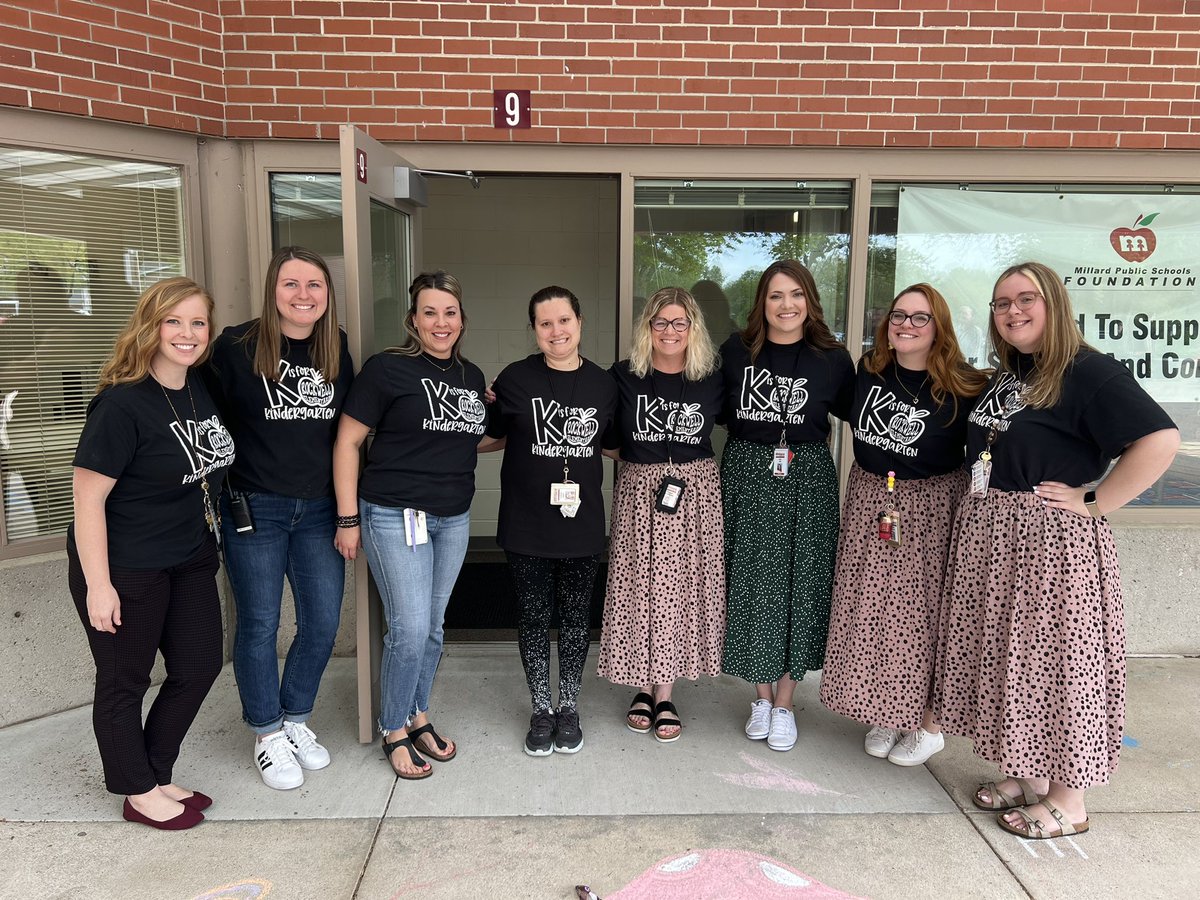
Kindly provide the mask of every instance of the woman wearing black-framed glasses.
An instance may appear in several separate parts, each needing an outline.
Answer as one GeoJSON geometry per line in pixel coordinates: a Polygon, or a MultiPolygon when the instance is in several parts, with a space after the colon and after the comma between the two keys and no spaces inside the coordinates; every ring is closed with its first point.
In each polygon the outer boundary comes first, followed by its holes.
{"type": "Polygon", "coordinates": [[[959,348],[946,301],[934,287],[923,282],[898,293],[876,331],[874,348],[859,360],[851,418],[855,458],[843,505],[828,643],[820,693],[821,701],[834,711],[872,726],[863,741],[866,754],[903,766],[921,765],[945,745],[930,705],[945,561],[954,511],[965,490],[967,477],[964,467],[967,415],[986,382],[986,375],[967,364],[959,348]]]}
{"type": "Polygon", "coordinates": [[[608,576],[598,674],[616,683],[638,688],[625,720],[629,730],[653,734],[661,744],[676,741],[682,725],[671,699],[675,680],[719,675],[725,631],[725,578],[720,480],[710,436],[722,409],[723,385],[718,359],[696,300],[681,288],[667,287],[650,296],[636,324],[631,355],[609,369],[618,387],[617,420],[621,462],[613,496],[608,576]]]}

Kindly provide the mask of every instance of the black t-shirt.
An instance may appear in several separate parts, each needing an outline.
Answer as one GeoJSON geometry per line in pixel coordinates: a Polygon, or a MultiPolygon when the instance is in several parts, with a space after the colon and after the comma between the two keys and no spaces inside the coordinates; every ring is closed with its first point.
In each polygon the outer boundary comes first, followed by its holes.
{"type": "Polygon", "coordinates": [[[866,471],[881,477],[894,470],[898,479],[920,479],[945,474],[961,467],[964,460],[967,418],[975,398],[959,398],[956,406],[953,396],[947,395],[940,406],[935,402],[927,372],[908,370],[894,362],[878,375],[870,373],[861,358],[857,367],[854,404],[851,419],[855,460],[866,471]]]}
{"type": "Polygon", "coordinates": [[[507,438],[501,470],[501,495],[497,540],[502,548],[516,553],[549,558],[571,558],[602,553],[605,546],[605,525],[602,493],[603,469],[601,450],[618,446],[614,425],[617,394],[616,384],[606,371],[585,360],[579,369],[567,372],[549,368],[539,352],[506,367],[492,386],[496,396],[488,426],[488,435],[507,438]],[[559,507],[550,505],[550,486],[563,480],[564,455],[569,466],[569,479],[579,484],[581,505],[574,518],[562,516],[559,507]]]}
{"type": "Polygon", "coordinates": [[[650,464],[667,462],[682,463],[713,457],[711,435],[724,400],[723,380],[719,370],[697,382],[688,381],[682,373],[669,374],[653,370],[641,379],[631,373],[629,360],[622,360],[609,368],[618,388],[617,434],[620,442],[622,459],[628,462],[650,464]]]}
{"type": "MultiPolygon", "coordinates": [[[[1077,487],[1099,479],[1112,459],[1121,454],[1128,445],[1147,434],[1176,426],[1159,405],[1148,395],[1124,365],[1097,351],[1081,349],[1065,373],[1060,401],[1049,409],[1027,408],[1020,394],[1026,385],[1014,373],[997,370],[969,417],[967,461],[973,463],[985,446],[988,430],[994,425],[998,432],[991,448],[992,470],[989,486],[1004,491],[1029,491],[1042,481],[1056,481],[1077,487]]],[[[1036,369],[1032,355],[1017,355],[1015,366],[1026,379],[1036,369]]]]}
{"type": "Polygon", "coordinates": [[[376,505],[399,508],[415,508],[436,516],[456,516],[468,510],[474,493],[478,443],[484,435],[488,414],[483,399],[485,381],[481,370],[472,363],[456,364],[424,355],[414,356],[383,352],[369,358],[351,388],[342,412],[376,431],[359,484],[359,496],[376,505]]]}
{"type": "Polygon", "coordinates": [[[339,374],[334,384],[326,383],[310,359],[311,340],[281,339],[280,380],[268,380],[253,372],[253,358],[258,340],[242,341],[252,322],[226,328],[214,344],[213,354],[205,370],[206,381],[237,446],[237,460],[230,473],[230,484],[238,490],[267,492],[295,498],[314,499],[332,495],[332,449],[337,427],[337,418],[353,378],[353,366],[344,332],[340,336],[341,346],[339,374]]]}
{"type": "MultiPolygon", "coordinates": [[[[165,569],[193,558],[211,538],[206,522],[201,481],[206,479],[215,505],[226,469],[234,461],[234,445],[200,376],[188,373],[189,389],[166,390],[151,377],[107,388],[92,399],[72,464],[117,480],[105,503],[109,564],[123,568],[165,569]]],[[[74,542],[73,526],[67,538],[74,542]]]]}
{"type": "Polygon", "coordinates": [[[854,366],[846,349],[817,350],[803,340],[788,345],[766,342],[755,363],[750,363],[750,354],[740,335],[735,333],[721,347],[725,394],[726,419],[731,437],[766,444],[778,444],[783,420],[779,407],[787,405],[787,439],[789,443],[826,441],[832,428],[827,417],[831,414],[844,420],[849,418],[854,392],[854,366]]]}

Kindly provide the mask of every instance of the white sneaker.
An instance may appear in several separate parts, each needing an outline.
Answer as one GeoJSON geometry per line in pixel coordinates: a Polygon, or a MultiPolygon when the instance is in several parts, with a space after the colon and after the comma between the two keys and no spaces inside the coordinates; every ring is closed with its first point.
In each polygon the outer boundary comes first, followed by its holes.
{"type": "Polygon", "coordinates": [[[770,724],[767,744],[772,750],[787,751],[793,748],[797,740],[797,728],[794,714],[791,710],[775,707],[770,710],[770,724]]]}
{"type": "Polygon", "coordinates": [[[905,732],[881,726],[875,726],[867,733],[864,743],[865,752],[872,757],[881,758],[886,758],[905,732]]]}
{"type": "Polygon", "coordinates": [[[326,748],[317,742],[314,732],[304,723],[290,722],[285,720],[283,724],[283,731],[291,745],[294,757],[302,768],[308,770],[317,770],[322,769],[329,765],[331,761],[330,755],[326,748]]]}
{"type": "Polygon", "coordinates": [[[934,754],[944,749],[945,743],[942,733],[931,733],[922,728],[917,729],[904,735],[888,755],[888,761],[901,766],[915,766],[923,764],[934,754]]]}
{"type": "Polygon", "coordinates": [[[291,745],[285,733],[282,731],[257,739],[254,746],[254,761],[264,782],[268,787],[278,790],[287,790],[296,788],[302,785],[304,781],[303,771],[296,761],[291,745]]]}
{"type": "Polygon", "coordinates": [[[767,738],[770,732],[770,717],[772,705],[770,700],[759,699],[752,702],[750,715],[745,726],[745,735],[752,740],[763,740],[767,738]]]}

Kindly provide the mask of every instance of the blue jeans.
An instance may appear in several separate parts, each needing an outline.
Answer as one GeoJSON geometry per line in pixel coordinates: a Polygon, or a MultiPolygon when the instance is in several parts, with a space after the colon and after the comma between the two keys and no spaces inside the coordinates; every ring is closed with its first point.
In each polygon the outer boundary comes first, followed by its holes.
{"type": "Polygon", "coordinates": [[[331,655],[339,624],[346,564],[333,545],[336,509],[332,498],[305,500],[268,493],[247,493],[256,529],[253,534],[236,534],[226,496],[222,498],[222,530],[226,552],[226,568],[234,594],[237,617],[233,664],[246,722],[259,735],[279,730],[283,721],[306,722],[312,711],[321,678],[331,655]],[[297,627],[280,679],[277,656],[277,642],[284,575],[292,587],[297,627]]]}
{"type": "Polygon", "coordinates": [[[466,554],[469,537],[469,512],[447,517],[427,516],[428,542],[414,547],[405,544],[404,509],[376,505],[360,499],[362,539],[368,562],[382,598],[387,625],[381,668],[381,710],[379,725],[382,731],[395,731],[404,728],[409,717],[428,710],[431,688],[442,653],[444,613],[466,554]]]}

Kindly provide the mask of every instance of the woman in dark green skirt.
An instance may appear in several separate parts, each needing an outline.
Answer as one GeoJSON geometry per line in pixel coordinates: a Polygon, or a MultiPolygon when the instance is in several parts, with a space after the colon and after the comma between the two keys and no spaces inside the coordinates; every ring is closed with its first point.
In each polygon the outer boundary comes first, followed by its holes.
{"type": "Polygon", "coordinates": [[[796,742],[793,690],[806,671],[822,668],[828,627],[839,520],[836,470],[829,450],[830,414],[845,419],[853,402],[854,370],[850,356],[825,324],[816,285],[810,270],[792,259],[775,262],[761,276],[746,330],[731,336],[721,347],[729,434],[721,469],[724,504],[728,620],[722,670],[756,685],[756,696],[744,731],[750,740],[766,740],[773,750],[789,750],[796,742]]]}

